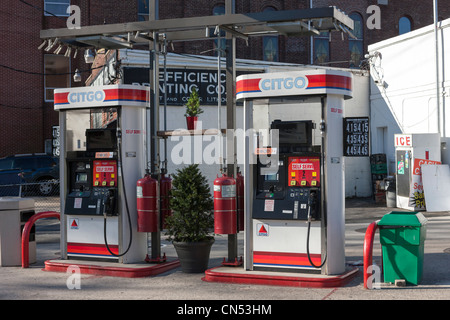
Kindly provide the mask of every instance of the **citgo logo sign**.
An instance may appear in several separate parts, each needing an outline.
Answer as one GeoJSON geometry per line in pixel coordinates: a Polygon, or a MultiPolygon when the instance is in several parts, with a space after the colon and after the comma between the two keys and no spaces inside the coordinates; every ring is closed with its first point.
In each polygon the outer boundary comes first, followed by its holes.
{"type": "Polygon", "coordinates": [[[281,90],[285,89],[287,90],[296,88],[297,89],[301,89],[306,87],[307,81],[304,77],[300,76],[299,77],[293,78],[283,78],[263,79],[260,84],[260,86],[261,90],[265,91],[272,90],[281,90]]]}
{"type": "Polygon", "coordinates": [[[93,101],[101,102],[104,100],[105,96],[104,92],[101,90],[97,91],[77,92],[70,93],[68,97],[68,101],[71,103],[94,102],[93,101]]]}

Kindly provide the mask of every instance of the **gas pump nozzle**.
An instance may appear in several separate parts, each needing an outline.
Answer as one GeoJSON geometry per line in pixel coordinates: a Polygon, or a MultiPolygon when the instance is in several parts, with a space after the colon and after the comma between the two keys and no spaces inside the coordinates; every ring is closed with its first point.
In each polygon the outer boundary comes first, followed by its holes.
{"type": "Polygon", "coordinates": [[[311,216],[311,209],[312,199],[312,195],[311,192],[308,198],[308,208],[307,219],[306,223],[310,223],[312,221],[311,216]]]}
{"type": "Polygon", "coordinates": [[[102,211],[104,218],[105,219],[106,219],[108,214],[108,209],[107,207],[108,199],[107,197],[103,197],[103,200],[102,198],[101,202],[103,209],[103,213],[102,211]]]}
{"type": "Polygon", "coordinates": [[[103,199],[103,214],[106,219],[107,214],[108,215],[114,215],[116,196],[115,198],[115,193],[113,189],[108,190],[108,191],[103,199]]]}
{"type": "MultiPolygon", "coordinates": [[[[308,208],[307,221],[308,223],[312,221],[311,208],[312,207],[314,207],[314,211],[317,211],[316,210],[316,206],[317,196],[316,191],[310,191],[310,193],[308,199],[308,208]]],[[[317,212],[313,212],[315,213],[317,212]]]]}

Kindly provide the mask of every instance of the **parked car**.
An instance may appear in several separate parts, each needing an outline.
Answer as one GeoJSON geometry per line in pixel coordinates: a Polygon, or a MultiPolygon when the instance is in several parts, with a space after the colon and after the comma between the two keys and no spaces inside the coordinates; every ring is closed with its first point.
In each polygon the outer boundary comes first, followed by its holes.
{"type": "Polygon", "coordinates": [[[38,153],[32,154],[23,154],[10,156],[0,159],[0,185],[5,185],[24,184],[26,191],[35,191],[39,194],[45,196],[51,195],[58,191],[59,181],[59,159],[50,155],[38,153]]]}

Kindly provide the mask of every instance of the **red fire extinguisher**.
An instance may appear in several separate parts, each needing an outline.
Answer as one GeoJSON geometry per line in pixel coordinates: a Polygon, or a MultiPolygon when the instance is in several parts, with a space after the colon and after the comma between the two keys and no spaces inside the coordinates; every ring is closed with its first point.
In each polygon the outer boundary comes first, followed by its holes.
{"type": "Polygon", "coordinates": [[[160,179],[160,195],[161,203],[160,201],[161,209],[161,223],[162,229],[166,229],[165,222],[166,218],[170,216],[172,212],[170,208],[170,197],[169,193],[172,187],[172,180],[170,176],[166,176],[163,173],[160,179]]]}
{"type": "Polygon", "coordinates": [[[137,213],[138,217],[137,222],[137,232],[156,232],[158,229],[158,197],[157,193],[158,181],[150,176],[150,174],[146,174],[144,178],[137,180],[137,213]]]}
{"type": "Polygon", "coordinates": [[[238,227],[238,231],[243,231],[244,229],[244,221],[245,217],[244,208],[244,178],[242,174],[238,171],[237,174],[236,182],[237,202],[237,211],[238,227]]]}
{"type": "Polygon", "coordinates": [[[221,177],[217,177],[214,182],[214,232],[217,234],[237,234],[236,202],[236,182],[233,177],[229,177],[225,174],[221,177]]]}

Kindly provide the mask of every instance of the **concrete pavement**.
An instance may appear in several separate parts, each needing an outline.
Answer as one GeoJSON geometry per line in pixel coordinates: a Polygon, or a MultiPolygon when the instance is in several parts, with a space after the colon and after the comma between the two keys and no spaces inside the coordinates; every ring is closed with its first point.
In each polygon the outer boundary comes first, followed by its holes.
{"type": "MultiPolygon", "coordinates": [[[[37,262],[26,269],[19,267],[0,267],[0,299],[5,300],[23,299],[28,300],[103,300],[180,300],[220,300],[224,301],[249,300],[287,300],[401,300],[409,299],[426,300],[450,299],[450,212],[424,212],[428,220],[424,263],[423,280],[419,286],[396,287],[389,285],[381,285],[380,289],[368,290],[364,289],[362,271],[348,284],[344,287],[315,289],[274,286],[215,283],[201,281],[203,274],[185,274],[178,268],[154,277],[138,278],[120,278],[103,276],[81,275],[80,289],[68,289],[69,274],[43,271],[44,261],[59,258],[59,222],[55,219],[42,220],[37,223],[37,262]]],[[[369,199],[346,199],[346,260],[349,265],[356,265],[362,270],[364,237],[366,228],[371,222],[379,219],[385,214],[395,209],[378,205],[369,199]]],[[[210,267],[219,266],[223,258],[227,256],[227,236],[216,236],[216,241],[212,248],[210,267]]],[[[163,238],[162,243],[162,252],[169,256],[176,256],[173,246],[163,238]]],[[[374,249],[374,261],[381,265],[380,256],[381,249],[377,232],[374,249]]],[[[243,255],[243,237],[242,232],[239,236],[239,254],[243,255]]]]}

